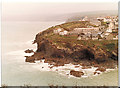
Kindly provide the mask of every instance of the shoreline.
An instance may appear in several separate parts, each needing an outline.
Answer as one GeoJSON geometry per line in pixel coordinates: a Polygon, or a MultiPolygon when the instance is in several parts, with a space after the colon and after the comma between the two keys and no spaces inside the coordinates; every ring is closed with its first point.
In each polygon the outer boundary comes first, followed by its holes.
{"type": "MultiPolygon", "coordinates": [[[[33,62],[35,63],[27,62],[30,64],[36,64],[32,67],[35,68],[36,68],[41,71],[49,71],[56,72],[61,75],[66,76],[69,78],[73,77],[76,78],[84,78],[88,77],[101,75],[102,73],[106,73],[114,70],[118,67],[116,65],[115,68],[106,68],[101,66],[93,66],[95,65],[91,66],[87,66],[89,67],[83,65],[82,67],[82,64],[76,64],[78,65],[71,63],[67,63],[62,66],[62,63],[59,67],[59,65],[55,66],[55,65],[48,62],[47,61],[46,59],[38,59],[37,61],[37,59],[33,62]],[[84,74],[79,76],[81,77],[76,77],[76,75],[75,77],[76,73],[79,74],[79,73],[76,72],[84,72],[82,73],[84,74]],[[74,70],[75,72],[75,75],[71,75],[71,72],[69,71],[74,70]],[[102,69],[100,68],[102,67],[102,69]]],[[[34,54],[37,49],[33,49],[33,48],[31,49],[35,52],[29,53],[24,53],[24,56],[29,56],[34,55],[34,54]]],[[[31,41],[32,43],[32,40],[28,43],[29,45],[31,41]]],[[[37,45],[34,45],[34,47],[36,46],[37,48],[37,45]]]]}
{"type": "Polygon", "coordinates": [[[80,65],[76,65],[69,63],[71,64],[66,64],[63,66],[57,66],[51,65],[48,63],[44,63],[45,60],[38,60],[40,61],[35,61],[35,63],[28,63],[31,64],[36,64],[32,67],[35,68],[39,69],[39,71],[49,71],[56,72],[61,75],[65,76],[69,78],[73,77],[74,78],[79,78],[77,79],[82,78],[87,78],[88,77],[101,75],[102,73],[106,73],[117,69],[117,67],[114,69],[107,69],[103,72],[99,71],[95,71],[99,68],[97,67],[92,67],[92,66],[89,68],[84,68],[86,69],[81,68],[84,67],[80,65]],[[80,71],[84,73],[85,74],[80,76],[82,77],[77,77],[73,75],[70,74],[71,69],[72,70],[76,71],[80,71]]]}

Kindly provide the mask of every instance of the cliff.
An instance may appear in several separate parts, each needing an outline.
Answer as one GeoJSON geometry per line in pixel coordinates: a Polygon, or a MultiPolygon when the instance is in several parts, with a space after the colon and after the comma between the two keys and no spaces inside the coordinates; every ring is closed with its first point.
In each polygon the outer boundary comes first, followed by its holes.
{"type": "MultiPolygon", "coordinates": [[[[61,25],[57,25],[57,26],[49,28],[46,30],[37,34],[35,39],[34,42],[35,43],[37,43],[37,49],[35,53],[34,51],[34,55],[30,56],[26,56],[26,62],[35,62],[35,60],[38,60],[45,59],[45,62],[52,64],[56,66],[60,66],[68,63],[79,64],[86,66],[92,66],[90,65],[97,66],[103,66],[107,68],[114,68],[116,64],[117,66],[118,54],[118,46],[117,48],[118,41],[109,40],[97,41],[99,40],[92,41],[94,40],[76,40],[75,36],[63,36],[55,34],[53,34],[53,31],[56,27],[61,26],[61,25]]],[[[64,25],[66,24],[62,24],[62,27],[64,25]]]]}

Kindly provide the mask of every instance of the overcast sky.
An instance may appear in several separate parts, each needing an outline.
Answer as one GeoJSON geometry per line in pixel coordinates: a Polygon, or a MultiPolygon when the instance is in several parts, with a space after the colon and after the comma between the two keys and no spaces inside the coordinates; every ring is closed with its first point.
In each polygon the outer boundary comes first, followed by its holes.
{"type": "Polygon", "coordinates": [[[72,3],[54,3],[50,2],[48,3],[40,2],[42,3],[38,2],[3,2],[2,5],[2,19],[5,20],[10,20],[15,19],[17,20],[19,18],[24,19],[29,18],[33,19],[37,17],[39,17],[43,18],[48,17],[54,15],[71,13],[80,12],[94,11],[109,10],[117,10],[118,8],[118,3],[114,2],[108,2],[110,3],[106,2],[102,3],[103,2],[95,3],[84,3],[80,2],[76,3],[70,2],[72,3]]]}

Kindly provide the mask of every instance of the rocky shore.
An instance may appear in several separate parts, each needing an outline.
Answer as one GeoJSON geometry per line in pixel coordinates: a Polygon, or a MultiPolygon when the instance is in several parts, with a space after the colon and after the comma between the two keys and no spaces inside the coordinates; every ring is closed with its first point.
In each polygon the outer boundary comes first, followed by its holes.
{"type": "Polygon", "coordinates": [[[68,77],[68,78],[73,77],[79,78],[84,77],[96,76],[102,74],[104,72],[108,72],[116,69],[117,68],[111,69],[106,69],[103,67],[104,68],[100,67],[102,68],[90,66],[88,67],[83,66],[79,64],[76,65],[71,63],[67,64],[64,64],[64,66],[59,66],[53,65],[49,63],[45,62],[45,60],[37,60],[39,61],[35,61],[35,63],[30,63],[35,65],[33,65],[33,68],[37,69],[41,71],[51,71],[56,72],[61,75],[68,77]]]}
{"type": "MultiPolygon", "coordinates": [[[[30,62],[33,63],[36,61],[34,60],[39,60],[44,59],[45,61],[45,62],[58,66],[56,65],[60,66],[64,66],[62,65],[70,63],[76,64],[80,64],[87,67],[90,66],[96,66],[94,67],[100,66],[100,67],[102,66],[106,68],[114,68],[117,64],[117,58],[118,56],[114,54],[116,52],[112,53],[108,52],[101,49],[96,48],[95,46],[91,47],[84,46],[80,45],[74,45],[76,46],[72,47],[72,50],[60,49],[56,47],[58,46],[53,45],[50,41],[43,38],[41,40],[37,38],[36,37],[35,43],[37,43],[37,49],[32,56],[25,56],[26,58],[26,62],[30,62]]],[[[31,50],[27,50],[27,52],[31,52],[31,50]]]]}
{"type": "Polygon", "coordinates": [[[39,65],[38,68],[41,69],[43,70],[41,71],[54,71],[58,72],[67,76],[80,77],[86,77],[90,76],[90,74],[94,75],[98,75],[102,73],[107,71],[107,69],[115,69],[117,65],[117,61],[113,59],[107,59],[108,55],[99,52],[99,55],[98,55],[96,50],[96,53],[93,47],[93,49],[84,47],[85,46],[80,47],[78,52],[76,51],[75,51],[72,53],[70,53],[64,50],[58,48],[48,41],[46,40],[44,40],[38,43],[38,47],[36,51],[37,52],[33,52],[33,50],[29,50],[29,49],[24,52],[27,53],[35,53],[31,56],[25,56],[26,59],[24,60],[27,62],[34,63],[38,63],[39,61],[39,65]],[[73,55],[77,57],[77,55],[80,59],[73,58],[69,58],[73,56],[73,55]],[[80,58],[82,57],[84,58],[80,58]],[[95,56],[96,55],[98,56],[95,56]],[[67,69],[69,70],[66,70],[67,69]],[[65,73],[62,73],[63,72],[65,73]]]}
{"type": "MultiPolygon", "coordinates": [[[[25,56],[26,59],[25,60],[26,62],[35,63],[37,62],[35,61],[40,61],[44,60],[44,63],[48,63],[49,64],[51,69],[55,67],[65,66],[67,64],[71,64],[76,65],[75,68],[86,69],[96,68],[93,72],[94,75],[99,74],[106,71],[106,69],[113,69],[117,67],[118,65],[118,48],[119,47],[115,46],[114,41],[90,41],[92,40],[84,41],[78,41],[74,39],[69,36],[69,37],[55,35],[52,33],[54,29],[50,28],[49,29],[44,31],[37,34],[35,39],[33,43],[33,44],[37,43],[37,49],[34,53],[34,51],[30,49],[25,50],[25,53],[33,53],[33,55],[29,56],[25,56]],[[80,67],[81,65],[82,67],[82,68],[80,67]],[[113,46],[114,44],[114,48],[113,46]]],[[[77,71],[73,69],[69,72],[71,76],[72,75],[78,77],[80,77],[85,74],[85,73],[80,70],[77,71]]],[[[43,66],[42,70],[44,68],[43,66]]]]}

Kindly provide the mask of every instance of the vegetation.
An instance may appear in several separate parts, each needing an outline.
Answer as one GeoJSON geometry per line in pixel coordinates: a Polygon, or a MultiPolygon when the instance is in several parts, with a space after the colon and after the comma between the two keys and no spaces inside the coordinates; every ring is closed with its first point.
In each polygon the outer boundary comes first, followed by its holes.
{"type": "Polygon", "coordinates": [[[111,44],[106,44],[105,46],[109,52],[109,49],[111,51],[115,49],[115,44],[113,43],[109,43],[111,44]]]}
{"type": "Polygon", "coordinates": [[[71,31],[75,28],[81,27],[94,26],[96,26],[89,23],[91,22],[85,21],[84,22],[78,21],[73,21],[75,22],[70,22],[64,23],[60,25],[53,26],[42,32],[41,31],[41,36],[44,36],[42,35],[47,36],[50,34],[52,34],[53,30],[57,28],[63,28],[64,30],[71,31]]]}
{"type": "Polygon", "coordinates": [[[95,46],[102,49],[107,49],[105,50],[111,51],[117,49],[118,48],[117,44],[118,46],[118,41],[116,40],[100,40],[102,41],[96,40],[77,40],[77,37],[79,36],[71,36],[73,35],[65,36],[52,34],[46,37],[46,38],[51,41],[55,44],[60,47],[66,47],[67,45],[68,48],[75,45],[85,45],[91,47],[95,46]]]}
{"type": "Polygon", "coordinates": [[[80,25],[87,26],[91,25],[87,22],[83,22],[83,23],[77,21],[75,22],[70,22],[59,25],[57,25],[54,27],[49,28],[43,32],[39,33],[36,37],[36,39],[35,41],[39,44],[37,45],[41,47],[38,48],[38,50],[42,50],[46,52],[49,58],[50,57],[55,57],[52,59],[57,58],[61,58],[65,57],[67,58],[74,59],[78,58],[81,59],[85,59],[83,58],[91,60],[92,57],[92,59],[96,58],[99,63],[101,59],[101,61],[105,61],[105,59],[109,57],[111,58],[112,57],[116,59],[117,57],[118,50],[117,52],[118,46],[118,40],[103,40],[105,39],[99,40],[90,40],[92,39],[86,40],[78,40],[78,35],[61,35],[53,33],[53,30],[57,28],[64,28],[64,30],[70,30],[68,31],[73,30],[71,29],[79,26],[80,25]],[[46,45],[47,48],[45,49],[41,48],[42,45],[46,45]],[[49,44],[51,46],[48,46],[49,44]],[[45,51],[47,50],[48,52],[45,51]],[[48,40],[49,42],[47,42],[48,40]],[[48,45],[46,44],[48,43],[48,45]],[[56,52],[53,52],[54,51],[56,52]]]}

